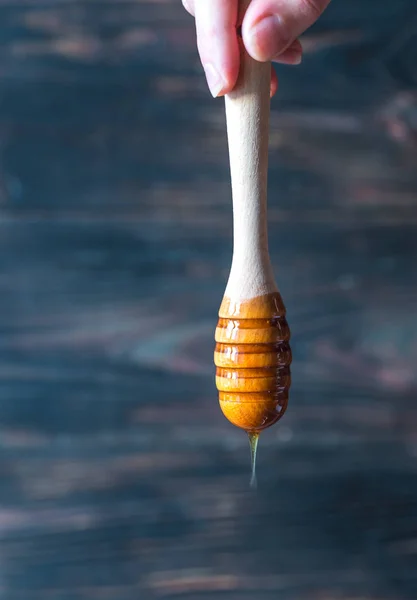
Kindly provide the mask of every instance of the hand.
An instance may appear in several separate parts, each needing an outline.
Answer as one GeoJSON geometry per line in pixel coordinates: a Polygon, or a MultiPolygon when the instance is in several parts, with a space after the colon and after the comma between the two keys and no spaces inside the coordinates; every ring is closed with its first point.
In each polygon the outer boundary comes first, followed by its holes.
{"type": "MultiPolygon", "coordinates": [[[[328,5],[331,0],[252,0],[242,21],[242,38],[248,54],[260,62],[273,61],[288,64],[300,64],[302,56],[302,47],[297,38],[316,21],[328,5]]],[[[196,18],[197,40],[199,52],[211,93],[215,98],[231,92],[236,82],[239,70],[239,53],[237,35],[237,27],[240,23],[238,12],[238,0],[181,0],[186,10],[196,18]]],[[[278,84],[274,70],[271,82],[271,96],[275,93],[278,84]]]]}

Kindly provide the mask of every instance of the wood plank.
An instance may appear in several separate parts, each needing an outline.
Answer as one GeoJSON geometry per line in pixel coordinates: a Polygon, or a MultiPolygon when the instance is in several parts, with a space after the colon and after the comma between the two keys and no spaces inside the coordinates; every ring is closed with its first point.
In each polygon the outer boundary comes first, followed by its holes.
{"type": "Polygon", "coordinates": [[[280,91],[272,110],[269,205],[272,260],[288,311],[294,356],[291,404],[282,423],[262,435],[259,454],[259,489],[255,495],[248,488],[249,454],[245,435],[225,422],[217,404],[212,361],[214,327],[231,260],[231,205],[223,104],[208,95],[196,52],[193,22],[176,0],[0,0],[0,335],[0,597],[10,600],[118,600],[172,598],[220,600],[414,600],[417,595],[417,375],[416,268],[417,237],[415,156],[417,111],[414,0],[334,2],[322,20],[304,37],[305,63],[296,68],[279,67],[280,91]]]}

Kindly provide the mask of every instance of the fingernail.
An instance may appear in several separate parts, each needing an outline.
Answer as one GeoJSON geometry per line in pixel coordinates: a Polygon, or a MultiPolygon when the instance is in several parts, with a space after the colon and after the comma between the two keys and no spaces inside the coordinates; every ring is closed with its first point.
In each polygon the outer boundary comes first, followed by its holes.
{"type": "Polygon", "coordinates": [[[283,24],[282,19],[277,15],[271,15],[264,18],[255,25],[251,30],[249,34],[249,41],[251,53],[254,58],[259,61],[265,61],[270,60],[284,50],[291,40],[287,34],[287,29],[283,24]]]}
{"type": "Polygon", "coordinates": [[[297,65],[301,64],[302,60],[302,54],[300,53],[294,53],[292,57],[291,56],[292,63],[293,65],[297,65]]]}
{"type": "Polygon", "coordinates": [[[299,65],[302,61],[302,52],[295,51],[291,52],[289,52],[285,51],[284,54],[287,61],[289,63],[293,65],[299,65]]]}
{"type": "Polygon", "coordinates": [[[216,69],[212,63],[207,63],[203,65],[209,89],[213,97],[216,98],[224,87],[224,83],[223,80],[216,69]]]}

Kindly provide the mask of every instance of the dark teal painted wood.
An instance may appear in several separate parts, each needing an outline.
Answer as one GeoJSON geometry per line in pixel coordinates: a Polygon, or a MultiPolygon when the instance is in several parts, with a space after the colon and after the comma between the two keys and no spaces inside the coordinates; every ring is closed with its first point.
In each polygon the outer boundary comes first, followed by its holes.
{"type": "Polygon", "coordinates": [[[7,600],[123,600],[165,598],[233,600],[414,600],[417,595],[417,322],[416,21],[414,0],[334,2],[327,14],[305,38],[305,60],[300,68],[279,67],[280,93],[273,103],[271,130],[270,207],[271,254],[292,327],[294,359],[291,405],[283,421],[260,438],[259,487],[256,496],[248,489],[249,457],[246,436],[224,421],[217,404],[212,365],[213,333],[231,259],[231,206],[223,105],[207,93],[196,53],[193,24],[177,2],[124,1],[0,0],[0,598],[7,600]]]}

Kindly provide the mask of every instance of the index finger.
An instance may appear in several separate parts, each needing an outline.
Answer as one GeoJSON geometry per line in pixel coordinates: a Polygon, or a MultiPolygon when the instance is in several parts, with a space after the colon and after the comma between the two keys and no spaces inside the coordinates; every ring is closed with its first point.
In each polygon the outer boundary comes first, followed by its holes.
{"type": "Polygon", "coordinates": [[[240,59],[236,27],[238,14],[238,0],[194,0],[194,9],[196,21],[197,43],[200,57],[211,93],[215,97],[226,94],[232,90],[236,82],[238,76],[240,59]]]}

